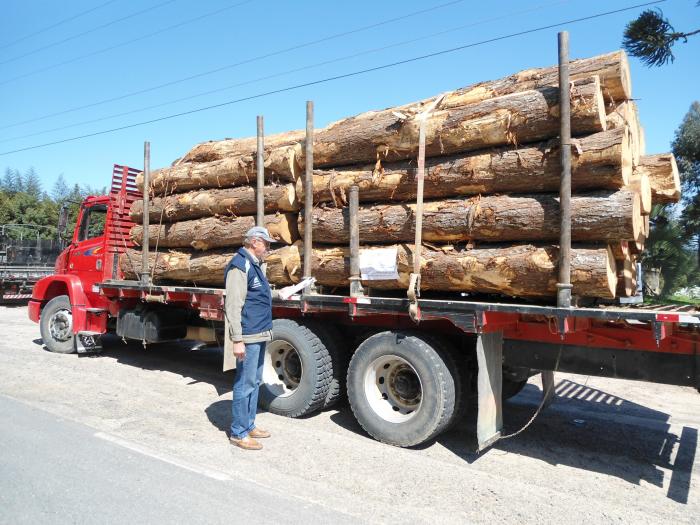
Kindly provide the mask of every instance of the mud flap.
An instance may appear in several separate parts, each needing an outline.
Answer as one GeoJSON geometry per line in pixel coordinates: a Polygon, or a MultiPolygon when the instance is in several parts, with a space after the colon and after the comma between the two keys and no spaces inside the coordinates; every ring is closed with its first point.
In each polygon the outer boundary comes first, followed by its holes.
{"type": "Polygon", "coordinates": [[[96,332],[82,331],[75,334],[74,341],[75,349],[78,354],[98,353],[102,351],[102,344],[101,335],[103,334],[96,332]]]}
{"type": "Polygon", "coordinates": [[[476,347],[478,367],[478,377],[477,381],[478,389],[477,440],[479,451],[486,449],[500,439],[503,426],[502,403],[502,351],[503,335],[501,331],[490,333],[483,333],[478,336],[476,347]]]}
{"type": "Polygon", "coordinates": [[[542,391],[544,397],[543,408],[547,408],[551,404],[555,388],[554,381],[554,371],[541,371],[542,391]]]}

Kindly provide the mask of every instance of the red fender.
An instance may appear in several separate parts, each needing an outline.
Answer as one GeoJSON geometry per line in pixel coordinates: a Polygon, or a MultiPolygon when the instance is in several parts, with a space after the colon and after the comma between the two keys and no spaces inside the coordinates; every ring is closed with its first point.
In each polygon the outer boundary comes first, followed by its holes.
{"type": "Polygon", "coordinates": [[[39,322],[41,309],[50,300],[61,295],[67,295],[71,304],[73,316],[73,332],[84,331],[87,323],[86,314],[87,300],[80,280],[78,276],[70,274],[59,274],[45,277],[39,280],[33,288],[32,298],[29,302],[29,308],[28,315],[30,319],[35,322],[39,322]]]}
{"type": "Polygon", "coordinates": [[[68,295],[70,302],[72,306],[86,306],[86,299],[82,284],[78,276],[70,274],[59,274],[45,277],[39,280],[34,286],[31,300],[45,303],[57,296],[62,295],[68,295]]]}

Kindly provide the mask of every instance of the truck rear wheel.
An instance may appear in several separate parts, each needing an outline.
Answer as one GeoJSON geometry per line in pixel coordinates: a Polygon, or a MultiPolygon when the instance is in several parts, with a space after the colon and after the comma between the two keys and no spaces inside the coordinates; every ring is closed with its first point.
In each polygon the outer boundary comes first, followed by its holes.
{"type": "Polygon", "coordinates": [[[332,378],[326,398],[322,408],[327,408],[336,404],[345,394],[345,381],[349,359],[349,355],[346,344],[335,326],[318,322],[305,324],[316,335],[317,335],[328,351],[331,358],[332,368],[332,378]]]}
{"type": "Polygon", "coordinates": [[[459,379],[456,371],[439,342],[418,333],[404,332],[382,332],[371,337],[361,344],[350,361],[347,383],[348,397],[353,412],[360,425],[375,439],[393,445],[404,447],[418,445],[435,437],[449,425],[455,412],[459,379]]]}
{"type": "Polygon", "coordinates": [[[68,296],[62,295],[51,299],[46,305],[41,312],[40,319],[40,332],[44,343],[50,352],[66,354],[75,352],[71,305],[68,296]]]}
{"type": "Polygon", "coordinates": [[[288,319],[278,319],[273,321],[273,340],[267,343],[260,394],[260,404],[272,413],[289,417],[298,417],[310,414],[323,407],[332,381],[332,364],[329,352],[322,340],[304,325],[288,319]]]}

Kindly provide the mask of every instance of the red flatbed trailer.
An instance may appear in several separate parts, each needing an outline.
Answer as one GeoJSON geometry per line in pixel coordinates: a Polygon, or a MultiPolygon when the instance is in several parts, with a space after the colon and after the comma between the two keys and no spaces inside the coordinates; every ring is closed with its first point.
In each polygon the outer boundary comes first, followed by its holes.
{"type": "MultiPolygon", "coordinates": [[[[353,412],[362,426],[377,440],[408,447],[435,437],[463,414],[469,392],[476,392],[478,441],[481,450],[499,439],[502,426],[501,400],[519,391],[533,371],[542,372],[544,405],[553,392],[553,370],[700,388],[700,313],[664,307],[631,307],[565,308],[526,304],[466,300],[457,294],[418,298],[417,323],[409,314],[410,301],[406,297],[378,296],[351,296],[347,291],[341,294],[309,293],[274,302],[275,338],[268,346],[261,398],[270,411],[291,417],[309,414],[337,400],[344,388],[347,367],[347,389],[353,412]]],[[[224,325],[224,289],[164,284],[156,285],[122,279],[117,257],[133,245],[129,240],[129,206],[141,196],[135,185],[136,170],[115,164],[110,195],[85,198],[70,246],[57,258],[56,273],[37,282],[29,306],[29,317],[41,325],[42,337],[50,350],[61,352],[99,351],[99,336],[108,332],[147,343],[187,339],[220,341],[224,325]],[[90,229],[95,214],[106,214],[104,230],[93,236],[90,229]]]]}

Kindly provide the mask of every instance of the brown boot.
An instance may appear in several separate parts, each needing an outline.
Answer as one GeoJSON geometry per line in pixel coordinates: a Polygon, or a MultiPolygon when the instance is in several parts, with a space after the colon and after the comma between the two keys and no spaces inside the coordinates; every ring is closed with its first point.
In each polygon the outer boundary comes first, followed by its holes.
{"type": "Polygon", "coordinates": [[[252,430],[248,434],[250,437],[255,439],[268,438],[271,436],[271,432],[256,427],[252,430]]]}
{"type": "Polygon", "coordinates": [[[231,444],[236,446],[245,450],[259,450],[263,448],[262,444],[261,444],[250,436],[250,433],[249,435],[241,439],[230,437],[229,440],[231,444]]]}

